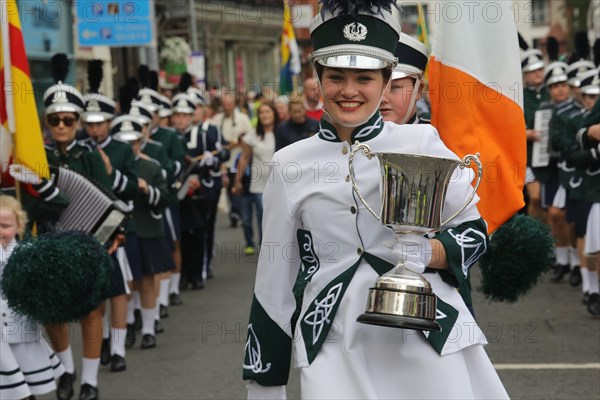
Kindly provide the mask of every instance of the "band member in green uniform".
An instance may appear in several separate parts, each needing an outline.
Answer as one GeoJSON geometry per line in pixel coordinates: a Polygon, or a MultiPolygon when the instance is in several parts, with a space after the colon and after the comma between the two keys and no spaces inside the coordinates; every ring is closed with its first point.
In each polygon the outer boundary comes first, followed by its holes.
{"type": "MultiPolygon", "coordinates": [[[[88,79],[90,86],[90,92],[84,96],[86,103],[82,118],[89,138],[80,142],[99,152],[109,172],[113,192],[117,197],[126,202],[132,200],[137,190],[136,184],[137,180],[134,163],[134,156],[129,146],[114,140],[110,135],[110,123],[114,115],[116,104],[113,100],[99,93],[99,88],[102,78],[102,61],[94,60],[88,62],[88,79]]],[[[111,313],[111,325],[108,324],[108,312],[105,311],[103,331],[103,342],[101,358],[101,365],[111,364],[111,371],[116,372],[126,370],[125,355],[126,325],[127,313],[127,295],[130,291],[128,286],[132,276],[132,272],[127,262],[123,259],[125,252],[121,246],[113,256],[114,261],[119,267],[120,274],[115,280],[119,282],[114,288],[110,296],[111,313]]]]}
{"type": "Polygon", "coordinates": [[[534,130],[534,123],[535,113],[543,102],[549,101],[549,95],[544,80],[544,63],[541,51],[533,49],[524,52],[522,58],[521,65],[523,74],[524,92],[523,103],[524,101],[524,112],[527,131],[527,161],[526,190],[528,201],[527,212],[530,216],[545,220],[545,213],[541,205],[541,188],[540,183],[531,168],[531,159],[533,143],[540,140],[539,133],[534,130]]]}
{"type": "MultiPolygon", "coordinates": [[[[51,140],[46,146],[46,154],[50,166],[63,167],[77,172],[99,185],[110,191],[112,184],[109,173],[109,169],[98,151],[94,151],[76,141],[76,131],[80,116],[84,108],[84,99],[77,89],[63,83],[68,69],[68,61],[65,54],[55,56],[53,74],[56,84],[47,89],[44,95],[45,115],[45,120],[51,135],[51,140]]],[[[98,308],[81,321],[83,342],[83,356],[80,399],[98,399],[97,377],[100,361],[102,329],[102,312],[98,308]]],[[[57,392],[57,396],[60,400],[69,399],[74,395],[73,387],[76,377],[72,353],[69,343],[69,327],[65,324],[45,327],[50,339],[66,371],[60,378],[57,392]]]]}

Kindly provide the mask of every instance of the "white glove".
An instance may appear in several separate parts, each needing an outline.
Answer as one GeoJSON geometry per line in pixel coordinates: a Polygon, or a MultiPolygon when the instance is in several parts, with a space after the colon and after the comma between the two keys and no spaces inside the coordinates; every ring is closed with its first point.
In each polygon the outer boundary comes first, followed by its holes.
{"type": "Polygon", "coordinates": [[[37,173],[31,170],[25,166],[20,164],[13,164],[9,166],[9,174],[16,180],[23,183],[30,184],[37,184],[41,183],[41,179],[37,173]]]}
{"type": "Polygon", "coordinates": [[[205,151],[203,154],[203,157],[201,161],[201,165],[208,166],[212,166],[214,162],[214,158],[213,154],[209,151],[205,151]]]}
{"type": "Polygon", "coordinates": [[[247,400],[287,400],[286,390],[286,386],[263,386],[253,381],[249,381],[246,386],[248,393],[247,400]]]}
{"type": "Polygon", "coordinates": [[[398,259],[404,263],[404,267],[409,270],[419,274],[423,273],[426,267],[430,263],[432,256],[432,248],[429,239],[421,235],[408,233],[397,235],[395,240],[384,242],[384,246],[391,248],[393,253],[398,259]]]}

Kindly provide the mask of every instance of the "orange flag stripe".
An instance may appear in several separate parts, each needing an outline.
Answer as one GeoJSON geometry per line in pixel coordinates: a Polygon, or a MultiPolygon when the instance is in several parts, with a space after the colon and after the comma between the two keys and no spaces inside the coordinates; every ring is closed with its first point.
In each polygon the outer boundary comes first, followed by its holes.
{"type": "Polygon", "coordinates": [[[436,82],[429,87],[432,111],[432,123],[438,130],[442,139],[451,150],[461,157],[478,152],[484,167],[482,182],[478,192],[480,199],[478,206],[479,211],[488,224],[488,229],[490,233],[506,221],[507,217],[524,207],[523,194],[523,185],[526,165],[525,134],[525,127],[522,109],[517,103],[466,73],[443,64],[432,57],[429,67],[430,82],[436,82]]]}

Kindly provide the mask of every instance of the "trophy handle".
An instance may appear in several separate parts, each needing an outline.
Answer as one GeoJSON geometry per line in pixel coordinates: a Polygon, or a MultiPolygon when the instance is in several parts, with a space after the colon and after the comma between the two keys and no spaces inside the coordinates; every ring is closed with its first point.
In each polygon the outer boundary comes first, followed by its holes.
{"type": "Polygon", "coordinates": [[[461,208],[442,223],[443,226],[455,218],[466,209],[473,199],[479,187],[482,178],[483,172],[483,167],[481,162],[479,158],[480,153],[476,153],[475,155],[470,154],[465,156],[461,161],[458,168],[463,169],[471,165],[471,161],[475,162],[478,168],[477,169],[478,175],[477,180],[472,192],[466,202],[461,208]]]}
{"type": "Polygon", "coordinates": [[[357,184],[355,178],[353,164],[353,160],[356,154],[360,150],[362,150],[363,155],[367,157],[369,160],[373,158],[373,155],[371,151],[369,146],[365,144],[362,144],[356,140],[354,149],[351,152],[349,158],[349,174],[351,181],[353,189],[356,194],[360,200],[365,206],[370,213],[378,220],[380,220],[380,216],[377,215],[359,192],[357,184]]]}

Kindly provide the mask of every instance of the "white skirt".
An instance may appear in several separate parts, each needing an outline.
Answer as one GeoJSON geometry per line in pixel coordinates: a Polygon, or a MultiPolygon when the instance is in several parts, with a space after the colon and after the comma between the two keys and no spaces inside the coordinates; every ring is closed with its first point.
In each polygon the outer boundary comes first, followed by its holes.
{"type": "Polygon", "coordinates": [[[64,368],[56,355],[44,339],[41,337],[39,341],[23,343],[10,344],[10,347],[17,363],[25,378],[26,383],[32,395],[41,395],[49,393],[56,390],[56,380],[65,372],[64,368]]]}
{"type": "Polygon", "coordinates": [[[600,252],[600,203],[594,203],[591,208],[588,216],[586,232],[585,241],[584,254],[594,254],[600,252]]]}
{"type": "Polygon", "coordinates": [[[468,325],[470,314],[456,290],[446,285],[437,274],[428,274],[427,278],[438,295],[466,315],[462,324],[457,321],[457,326],[462,327],[462,331],[458,331],[460,338],[452,334],[446,347],[452,349],[441,357],[419,331],[360,324],[355,320],[364,310],[369,287],[375,280],[377,275],[366,265],[361,265],[349,285],[324,344],[310,365],[301,365],[301,393],[303,399],[500,399],[509,398],[481,343],[479,335],[474,325],[468,325]]]}
{"type": "Polygon", "coordinates": [[[566,190],[562,185],[560,185],[554,197],[552,204],[553,207],[561,209],[564,209],[566,205],[566,199],[567,195],[566,190]]]}
{"type": "Polygon", "coordinates": [[[28,397],[32,394],[27,384],[24,376],[20,369],[18,364],[13,354],[9,344],[3,341],[0,341],[0,399],[23,399],[28,397]]]}

